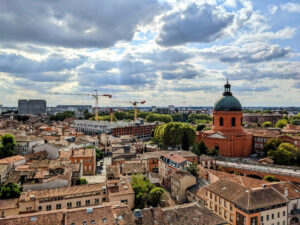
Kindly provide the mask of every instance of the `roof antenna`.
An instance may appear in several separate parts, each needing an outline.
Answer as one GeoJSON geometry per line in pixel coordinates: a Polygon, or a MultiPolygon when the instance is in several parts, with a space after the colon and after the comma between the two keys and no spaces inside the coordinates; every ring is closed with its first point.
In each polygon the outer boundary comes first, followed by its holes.
{"type": "Polygon", "coordinates": [[[228,76],[227,78],[227,84],[228,82],[228,76]]]}

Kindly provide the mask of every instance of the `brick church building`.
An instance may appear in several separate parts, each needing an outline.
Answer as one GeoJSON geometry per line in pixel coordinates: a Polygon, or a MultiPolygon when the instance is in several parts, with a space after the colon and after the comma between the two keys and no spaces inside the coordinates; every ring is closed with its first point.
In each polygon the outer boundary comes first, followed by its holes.
{"type": "Polygon", "coordinates": [[[208,148],[217,149],[221,156],[230,157],[246,157],[250,155],[252,150],[252,134],[245,132],[242,125],[243,121],[243,113],[241,104],[238,99],[233,96],[231,92],[231,85],[227,82],[224,86],[225,90],[222,97],[216,102],[213,108],[213,125],[211,130],[208,130],[197,132],[197,140],[199,143],[202,139],[208,148]]]}

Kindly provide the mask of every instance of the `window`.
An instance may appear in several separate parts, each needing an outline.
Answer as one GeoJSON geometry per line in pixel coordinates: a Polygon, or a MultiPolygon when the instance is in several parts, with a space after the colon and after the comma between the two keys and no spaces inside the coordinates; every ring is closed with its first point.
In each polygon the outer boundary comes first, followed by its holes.
{"type": "Polygon", "coordinates": [[[89,206],[90,204],[90,200],[86,200],[86,205],[89,206]]]}
{"type": "Polygon", "coordinates": [[[278,212],[278,218],[280,218],[280,212],[278,212]]]}
{"type": "Polygon", "coordinates": [[[39,206],[39,211],[43,210],[42,209],[42,206],[39,206]]]}
{"type": "Polygon", "coordinates": [[[96,205],[97,204],[99,203],[99,199],[95,199],[94,201],[96,205]]]}
{"type": "Polygon", "coordinates": [[[58,209],[56,210],[61,209],[61,204],[56,204],[56,209],[58,209]]]}
{"type": "Polygon", "coordinates": [[[76,204],[76,206],[79,206],[77,207],[81,206],[81,201],[77,201],[76,204]]]}
{"type": "Polygon", "coordinates": [[[285,216],[285,211],[283,211],[283,216],[285,216]]]}
{"type": "Polygon", "coordinates": [[[257,225],[258,223],[258,218],[256,217],[252,217],[250,220],[250,224],[253,225],[257,225]]]}
{"type": "Polygon", "coordinates": [[[91,220],[91,224],[95,224],[95,220],[91,220]]]}
{"type": "Polygon", "coordinates": [[[87,222],[85,221],[83,221],[83,225],[87,225],[87,222]]]}
{"type": "Polygon", "coordinates": [[[102,201],[105,202],[106,202],[106,198],[103,198],[102,201]]]}
{"type": "Polygon", "coordinates": [[[267,222],[269,219],[269,215],[267,215],[267,220],[266,218],[267,222]]]}
{"type": "Polygon", "coordinates": [[[128,204],[128,200],[126,198],[125,200],[121,200],[122,203],[128,204]]]}
{"type": "Polygon", "coordinates": [[[272,219],[274,219],[274,214],[272,214],[272,219]]]}
{"type": "Polygon", "coordinates": [[[67,204],[67,208],[71,208],[72,206],[72,202],[68,202],[67,204]]]}
{"type": "Polygon", "coordinates": [[[243,118],[241,118],[241,126],[243,126],[243,118]]]}
{"type": "Polygon", "coordinates": [[[234,127],[235,127],[236,121],[235,117],[234,116],[231,120],[231,126],[234,127]]]}
{"type": "Polygon", "coordinates": [[[46,207],[46,211],[50,211],[51,209],[51,205],[47,205],[46,207]]]}
{"type": "Polygon", "coordinates": [[[102,219],[103,222],[107,222],[107,219],[105,218],[102,219]]]}
{"type": "Polygon", "coordinates": [[[220,126],[224,126],[224,120],[222,116],[220,119],[219,125],[220,123],[220,126]]]}
{"type": "Polygon", "coordinates": [[[261,222],[263,222],[264,217],[262,215],[261,218],[261,222]]]}
{"type": "Polygon", "coordinates": [[[91,168],[93,167],[89,166],[89,170],[93,169],[91,168]]]}

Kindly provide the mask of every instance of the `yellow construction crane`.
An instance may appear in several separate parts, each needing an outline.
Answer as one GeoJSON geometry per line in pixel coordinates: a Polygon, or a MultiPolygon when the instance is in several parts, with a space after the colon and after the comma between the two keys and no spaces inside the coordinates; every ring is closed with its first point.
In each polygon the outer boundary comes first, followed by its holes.
{"type": "Polygon", "coordinates": [[[108,94],[98,94],[98,91],[96,90],[94,90],[95,93],[90,94],[86,93],[88,94],[82,93],[74,93],[76,94],[70,93],[58,93],[56,92],[52,94],[56,94],[71,95],[77,95],[92,96],[95,100],[95,120],[98,120],[98,114],[99,110],[98,109],[99,97],[105,97],[112,98],[112,95],[108,94]]]}
{"type": "Polygon", "coordinates": [[[138,102],[138,101],[131,102],[131,101],[129,102],[133,105],[134,109],[134,121],[138,120],[137,119],[137,105],[140,104],[144,104],[147,102],[145,101],[138,102]]]}

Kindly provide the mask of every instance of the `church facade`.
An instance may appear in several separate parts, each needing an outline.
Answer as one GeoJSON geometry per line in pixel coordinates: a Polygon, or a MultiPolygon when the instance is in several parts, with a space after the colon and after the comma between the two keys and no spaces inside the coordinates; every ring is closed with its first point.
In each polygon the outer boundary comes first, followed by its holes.
{"type": "Polygon", "coordinates": [[[205,145],[209,148],[217,149],[220,155],[226,157],[246,157],[250,155],[252,151],[252,134],[245,132],[242,125],[243,121],[243,113],[241,104],[238,99],[233,96],[231,92],[231,85],[227,82],[224,86],[225,90],[222,97],[214,104],[213,111],[213,125],[211,130],[197,132],[197,142],[204,141],[205,145]]]}

